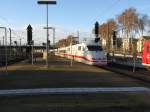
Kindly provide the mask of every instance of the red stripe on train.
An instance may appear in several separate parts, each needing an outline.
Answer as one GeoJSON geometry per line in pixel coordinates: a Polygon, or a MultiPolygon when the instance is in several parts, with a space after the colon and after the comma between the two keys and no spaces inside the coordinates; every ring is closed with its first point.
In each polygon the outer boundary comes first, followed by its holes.
{"type": "MultiPolygon", "coordinates": [[[[80,56],[68,54],[64,54],[64,56],[70,56],[70,57],[83,59],[90,62],[99,62],[101,60],[95,60],[89,59],[83,56],[80,56]]],[[[108,61],[101,61],[105,63],[106,62],[108,61]]]]}

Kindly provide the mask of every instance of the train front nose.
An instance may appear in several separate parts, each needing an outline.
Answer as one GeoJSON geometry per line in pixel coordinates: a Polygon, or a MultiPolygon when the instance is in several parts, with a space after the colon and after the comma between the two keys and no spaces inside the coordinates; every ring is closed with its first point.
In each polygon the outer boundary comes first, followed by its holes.
{"type": "Polygon", "coordinates": [[[91,55],[92,59],[93,65],[97,65],[102,66],[103,65],[107,65],[107,60],[106,56],[102,53],[103,54],[99,53],[94,53],[91,55]]]}
{"type": "Polygon", "coordinates": [[[95,62],[94,63],[95,65],[104,66],[102,65],[107,65],[107,59],[105,58],[97,58],[95,62]]]}

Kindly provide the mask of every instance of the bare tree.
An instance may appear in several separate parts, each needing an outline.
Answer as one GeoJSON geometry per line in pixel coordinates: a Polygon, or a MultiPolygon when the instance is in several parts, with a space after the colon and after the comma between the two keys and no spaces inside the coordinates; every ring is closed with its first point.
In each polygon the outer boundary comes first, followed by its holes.
{"type": "Polygon", "coordinates": [[[117,16],[118,23],[123,27],[123,30],[126,38],[129,38],[132,32],[133,31],[137,30],[138,23],[139,21],[138,14],[135,8],[130,8],[126,10],[121,14],[122,15],[117,16]]]}
{"type": "Polygon", "coordinates": [[[106,47],[107,51],[110,51],[111,45],[112,31],[117,28],[117,24],[115,20],[113,19],[109,19],[107,22],[101,25],[100,24],[99,31],[100,35],[102,39],[106,40],[106,47]]]}

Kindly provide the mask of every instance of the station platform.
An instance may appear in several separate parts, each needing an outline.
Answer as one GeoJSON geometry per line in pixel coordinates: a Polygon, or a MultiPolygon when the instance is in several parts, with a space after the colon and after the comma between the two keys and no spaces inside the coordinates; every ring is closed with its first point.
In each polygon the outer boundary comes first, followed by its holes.
{"type": "Polygon", "coordinates": [[[35,61],[33,65],[26,60],[16,64],[8,66],[8,71],[6,75],[5,68],[5,67],[1,68],[0,71],[0,90],[19,89],[27,89],[46,88],[81,88],[110,87],[146,87],[144,86],[150,87],[150,84],[148,83],[143,82],[136,79],[132,78],[122,75],[119,73],[112,72],[108,70],[102,68],[84,64],[82,63],[74,62],[73,60],[73,64],[74,65],[70,66],[70,60],[63,58],[55,56],[51,56],[49,59],[49,67],[47,68],[45,60],[44,60],[40,58],[36,59],[36,63],[35,61]]]}
{"type": "Polygon", "coordinates": [[[150,94],[150,84],[133,78],[128,77],[119,73],[113,72],[99,67],[91,66],[76,62],[73,62],[73,66],[70,66],[70,60],[54,56],[49,58],[49,67],[47,68],[45,60],[40,58],[36,59],[33,65],[26,60],[12,65],[8,66],[8,74],[5,73],[5,67],[0,68],[0,104],[1,106],[0,111],[3,112],[11,112],[9,111],[18,112],[52,112],[98,112],[96,111],[103,112],[114,112],[121,111],[127,108],[128,110],[125,112],[136,112],[140,109],[144,110],[150,110],[150,100],[149,102],[150,94]],[[143,108],[143,104],[147,106],[143,109],[143,108]],[[142,107],[138,106],[142,104],[142,107]],[[106,109],[106,111],[102,110],[106,109]]]}

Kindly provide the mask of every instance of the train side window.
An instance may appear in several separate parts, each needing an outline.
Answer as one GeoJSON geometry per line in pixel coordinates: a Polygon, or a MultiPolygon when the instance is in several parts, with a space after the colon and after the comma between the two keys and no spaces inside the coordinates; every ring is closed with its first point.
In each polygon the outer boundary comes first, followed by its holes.
{"type": "Polygon", "coordinates": [[[79,45],[78,50],[81,51],[81,46],[80,47],[79,45]]]}
{"type": "Polygon", "coordinates": [[[83,51],[85,51],[86,50],[83,46],[83,51]]]}

